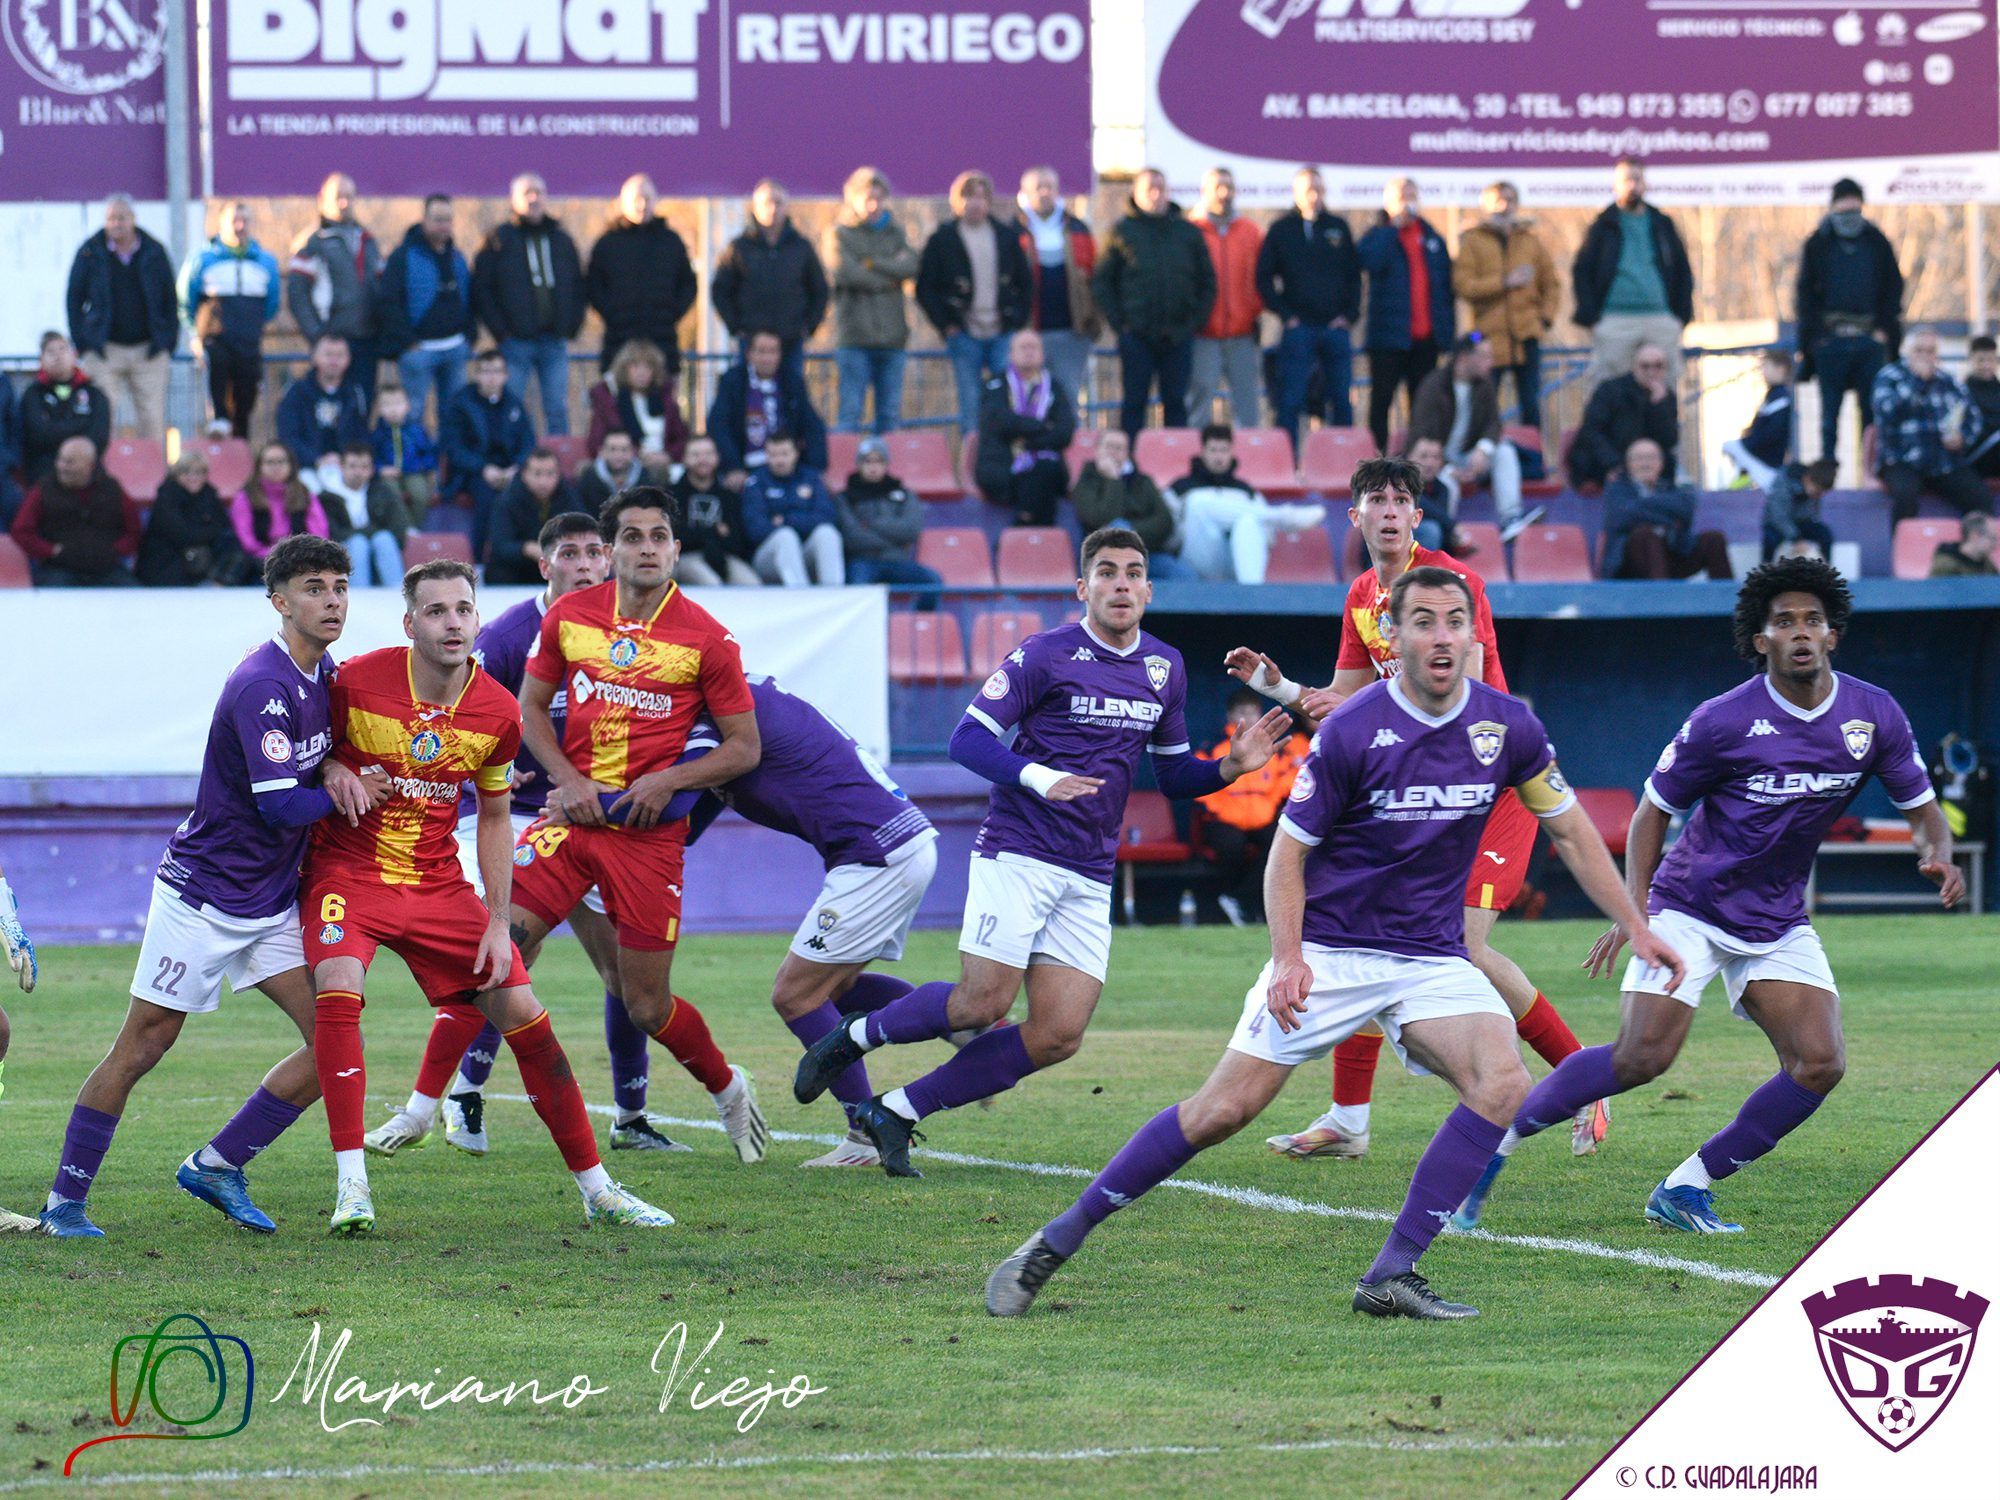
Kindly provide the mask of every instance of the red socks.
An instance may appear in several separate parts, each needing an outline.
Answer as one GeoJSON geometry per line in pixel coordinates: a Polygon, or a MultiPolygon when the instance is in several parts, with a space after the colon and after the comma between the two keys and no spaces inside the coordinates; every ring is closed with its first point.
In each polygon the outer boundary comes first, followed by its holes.
{"type": "Polygon", "coordinates": [[[722,1052],[716,1045],[703,1016],[693,1004],[676,995],[672,997],[672,1006],[667,1023],[653,1035],[710,1094],[720,1093],[732,1083],[733,1075],[722,1052]]]}
{"type": "Polygon", "coordinates": [[[501,1035],[514,1053],[532,1105],[550,1133],[571,1172],[580,1172],[601,1163],[580,1089],[545,1009],[531,1022],[501,1035]]]}
{"type": "Polygon", "coordinates": [[[1380,1050],[1385,1039],[1381,1032],[1358,1032],[1336,1046],[1333,1055],[1333,1103],[1342,1106],[1362,1106],[1371,1103],[1374,1077],[1380,1050]]]}
{"type": "Polygon", "coordinates": [[[315,1065],[325,1104],[332,1149],[337,1151],[362,1149],[366,1081],[359,1021],[364,1000],[357,991],[328,990],[317,993],[313,1045],[315,1065]]]}
{"type": "Polygon", "coordinates": [[[470,1005],[443,1005],[436,1007],[433,1028],[429,1034],[414,1091],[429,1098],[441,1098],[449,1085],[467,1048],[487,1023],[483,1012],[470,1005]]]}
{"type": "Polygon", "coordinates": [[[1517,1033],[1547,1064],[1554,1066],[1581,1049],[1581,1044],[1547,998],[1538,991],[1534,1003],[1516,1022],[1517,1033]]]}

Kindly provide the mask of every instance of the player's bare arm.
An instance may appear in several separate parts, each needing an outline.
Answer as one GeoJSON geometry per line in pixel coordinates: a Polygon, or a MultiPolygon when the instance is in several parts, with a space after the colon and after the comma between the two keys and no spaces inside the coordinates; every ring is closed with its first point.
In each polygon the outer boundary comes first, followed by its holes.
{"type": "Polygon", "coordinates": [[[722,743],[706,756],[668,766],[636,778],[609,811],[614,815],[626,811],[626,827],[643,830],[656,826],[661,812],[677,792],[723,785],[755,769],[762,757],[762,747],[754,711],[715,718],[722,743]]]}
{"type": "Polygon", "coordinates": [[[510,815],[510,798],[505,795],[481,795],[478,803],[476,833],[477,855],[489,920],[475,959],[474,974],[480,977],[479,989],[483,992],[497,987],[510,971],[512,959],[509,919],[515,838],[510,815]]]}
{"type": "Polygon", "coordinates": [[[1940,888],[1940,904],[1947,909],[1953,908],[1965,897],[1964,875],[1954,861],[1952,835],[1939,801],[1934,797],[1918,807],[1904,810],[1904,815],[1911,825],[1918,856],[1918,871],[1940,888]]]}
{"type": "MultiPolygon", "coordinates": [[[[1580,805],[1572,801],[1566,809],[1541,819],[1560,857],[1591,901],[1615,923],[1639,957],[1653,967],[1665,967],[1672,973],[1667,993],[1676,990],[1685,974],[1685,964],[1674,950],[1652,934],[1642,905],[1626,887],[1600,835],[1580,805]]],[[[1532,811],[1535,807],[1533,783],[1518,790],[1532,811]]]]}
{"type": "Polygon", "coordinates": [[[1273,954],[1273,974],[1267,994],[1267,1006],[1282,1031],[1298,1030],[1314,976],[1302,953],[1302,937],[1305,901],[1304,864],[1309,847],[1280,828],[1275,834],[1265,873],[1265,901],[1273,954]]]}
{"type": "MultiPolygon", "coordinates": [[[[1643,910],[1652,879],[1661,859],[1670,822],[1669,815],[1649,799],[1642,797],[1628,828],[1626,860],[1625,886],[1631,903],[1643,910]]],[[[1601,977],[1611,973],[1626,940],[1625,929],[1614,925],[1593,946],[1583,966],[1592,977],[1601,977]]]]}
{"type": "Polygon", "coordinates": [[[1309,728],[1313,728],[1350,696],[1375,679],[1375,674],[1367,668],[1347,668],[1337,670],[1331,684],[1323,688],[1307,687],[1287,679],[1272,657],[1247,647],[1237,647],[1226,654],[1224,666],[1230,674],[1263,695],[1288,708],[1309,728]]]}
{"type": "Polygon", "coordinates": [[[603,826],[606,820],[599,796],[616,789],[592,781],[573,768],[563,751],[551,717],[551,707],[557,686],[530,673],[524,675],[519,697],[524,746],[547,770],[551,783],[547,806],[552,814],[560,812],[560,821],[583,826],[603,826]]]}

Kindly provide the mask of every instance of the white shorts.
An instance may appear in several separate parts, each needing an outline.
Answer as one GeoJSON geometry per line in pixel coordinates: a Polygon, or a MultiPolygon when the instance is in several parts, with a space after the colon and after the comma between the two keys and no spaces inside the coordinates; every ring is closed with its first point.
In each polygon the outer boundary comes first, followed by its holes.
{"type": "Polygon", "coordinates": [[[1421,1075],[1429,1071],[1410,1061],[1400,1039],[1401,1027],[1413,1022],[1470,1014],[1491,1014],[1511,1019],[1511,1013],[1488,979],[1466,959],[1452,956],[1417,957],[1363,949],[1335,949],[1307,943],[1302,951],[1315,976],[1299,1030],[1283,1032],[1266,1004],[1274,966],[1268,961],[1250,989],[1228,1048],[1281,1065],[1294,1066],[1325,1057],[1341,1042],[1372,1021],[1379,1025],[1409,1072],[1421,1075]]]}
{"type": "Polygon", "coordinates": [[[211,1012],[219,1008],[221,983],[226,977],[233,992],[240,993],[275,976],[306,965],[297,904],[275,915],[258,918],[235,917],[209,906],[189,906],[174,889],[156,878],[131,992],[135,997],[168,1009],[192,1014],[211,1012]]]}
{"type": "Polygon", "coordinates": [[[821,892],[801,923],[790,946],[791,954],[815,963],[842,965],[901,959],[910,929],[936,869],[936,836],[933,832],[895,849],[885,866],[841,865],[827,871],[821,892]]]}
{"type": "Polygon", "coordinates": [[[1036,964],[1056,964],[1076,969],[1102,982],[1107,974],[1111,937],[1111,886],[1048,863],[1007,852],[989,857],[975,855],[970,862],[967,900],[959,950],[1022,970],[1036,964]]]}
{"type": "MultiPolygon", "coordinates": [[[[478,868],[476,840],[477,813],[463,816],[456,825],[455,836],[458,844],[461,867],[476,893],[483,897],[483,881],[478,868]]],[[[509,815],[517,843],[521,834],[536,821],[536,815],[514,811],[509,815]]],[[[600,892],[594,886],[582,897],[582,905],[593,912],[604,916],[605,910],[600,892]]]]}
{"type": "MultiPolygon", "coordinates": [[[[1707,984],[1720,973],[1734,1014],[1749,1019],[1740,1001],[1747,985],[1758,980],[1775,980],[1811,986],[1837,995],[1838,991],[1818,935],[1809,924],[1799,925],[1774,942],[1751,943],[1687,914],[1669,910],[1648,918],[1652,932],[1681,956],[1687,967],[1686,978],[1672,997],[1692,1007],[1698,1006],[1707,984]]],[[[1622,991],[1665,995],[1670,971],[1650,968],[1636,957],[1629,960],[1622,984],[1622,991]]]]}

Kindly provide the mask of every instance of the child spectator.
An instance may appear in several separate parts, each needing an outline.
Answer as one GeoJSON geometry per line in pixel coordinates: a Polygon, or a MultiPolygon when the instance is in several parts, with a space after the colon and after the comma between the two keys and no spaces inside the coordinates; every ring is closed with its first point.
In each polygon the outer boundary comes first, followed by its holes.
{"type": "Polygon", "coordinates": [[[378,479],[397,486],[412,516],[421,518],[437,498],[438,456],[436,444],[412,408],[407,390],[400,383],[386,382],[379,388],[374,406],[371,441],[378,479]]]}
{"type": "Polygon", "coordinates": [[[322,504],[299,479],[297,465],[289,449],[281,442],[271,441],[259,450],[256,468],[244,490],[233,499],[230,510],[232,525],[245,553],[260,563],[278,542],[292,535],[332,536],[329,521],[322,504]]]}
{"type": "Polygon", "coordinates": [[[415,522],[401,489],[376,474],[374,453],[367,443],[352,443],[340,450],[338,472],[325,474],[320,496],[334,538],[348,547],[351,557],[350,587],[399,586],[404,570],[404,543],[415,522]]]}
{"type": "Polygon", "coordinates": [[[1815,555],[1825,560],[1830,557],[1834,538],[1821,516],[1821,500],[1837,483],[1837,462],[1824,456],[1810,465],[1790,464],[1778,471],[1766,486],[1762,556],[1767,563],[1777,555],[1815,555]]]}
{"type": "Polygon", "coordinates": [[[1766,385],[1763,401],[1741,437],[1724,444],[1724,451],[1753,486],[1768,491],[1785,466],[1791,448],[1794,417],[1792,354],[1784,349],[1770,349],[1763,355],[1762,370],[1766,385]]]}
{"type": "Polygon", "coordinates": [[[170,468],[154,499],[137,560],[136,572],[141,584],[158,587],[185,587],[244,583],[249,567],[225,506],[210,481],[208,458],[199,449],[188,448],[170,468]]]}
{"type": "Polygon", "coordinates": [[[890,472],[888,449],[879,437],[870,436],[858,446],[856,469],[836,504],[846,561],[847,583],[938,586],[942,577],[934,570],[915,561],[915,547],[923,529],[922,503],[890,472]]]}
{"type": "Polygon", "coordinates": [[[765,463],[752,470],[743,488],[743,517],[748,540],[755,549],[752,562],[765,581],[800,588],[813,581],[822,586],[839,586],[845,582],[845,556],[834,502],[817,470],[800,467],[800,443],[790,432],[779,428],[764,439],[765,463]]]}

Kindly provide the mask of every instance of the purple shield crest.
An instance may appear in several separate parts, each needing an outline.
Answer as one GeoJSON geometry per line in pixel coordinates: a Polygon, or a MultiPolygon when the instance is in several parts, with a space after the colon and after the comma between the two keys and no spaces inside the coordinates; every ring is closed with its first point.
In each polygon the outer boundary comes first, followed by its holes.
{"type": "Polygon", "coordinates": [[[1877,1278],[1849,1280],[1804,1300],[1803,1309],[1814,1327],[1820,1361],[1837,1396],[1862,1429],[1891,1450],[1901,1450],[1927,1429],[1951,1402],[1969,1365],[1978,1326],[1990,1303],[1985,1298],[1941,1280],[1885,1274],[1877,1278]]]}

